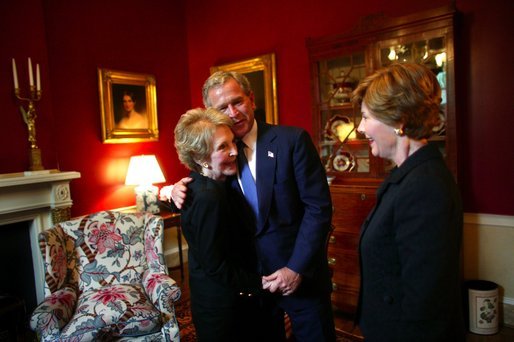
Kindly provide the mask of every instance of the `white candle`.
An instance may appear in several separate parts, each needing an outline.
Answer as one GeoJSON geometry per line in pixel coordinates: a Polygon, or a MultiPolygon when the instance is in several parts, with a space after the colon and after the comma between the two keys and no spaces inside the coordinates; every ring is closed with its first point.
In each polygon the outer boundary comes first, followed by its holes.
{"type": "Polygon", "coordinates": [[[40,83],[40,73],[39,64],[37,64],[36,67],[36,90],[39,91],[41,90],[40,83]]]}
{"type": "Polygon", "coordinates": [[[12,58],[12,66],[13,72],[14,88],[17,89],[19,88],[17,74],[17,72],[15,60],[16,59],[12,58]]]}
{"type": "Polygon", "coordinates": [[[32,59],[28,58],[28,62],[29,76],[29,84],[31,87],[34,86],[33,73],[31,60],[32,59]]]}

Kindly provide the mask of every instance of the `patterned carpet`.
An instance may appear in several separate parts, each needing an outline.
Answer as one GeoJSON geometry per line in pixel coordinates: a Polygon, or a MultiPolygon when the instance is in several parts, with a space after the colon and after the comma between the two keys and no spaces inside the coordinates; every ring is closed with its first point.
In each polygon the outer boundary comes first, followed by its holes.
{"type": "MultiPolygon", "coordinates": [[[[170,269],[170,275],[178,282],[182,292],[182,296],[176,304],[175,309],[176,314],[179,325],[180,331],[181,342],[196,342],[196,334],[192,319],[190,305],[190,296],[187,278],[187,264],[186,266],[186,273],[183,281],[180,280],[180,272],[176,269],[170,269]]],[[[361,339],[355,338],[348,333],[337,331],[337,342],[349,342],[362,341],[361,339]]],[[[290,324],[286,323],[289,331],[286,335],[290,336],[291,335],[290,330],[290,324]]],[[[292,342],[296,340],[292,336],[287,339],[288,342],[292,342]]]]}
{"type": "MultiPolygon", "coordinates": [[[[183,296],[176,305],[175,308],[178,322],[179,322],[181,342],[196,342],[196,335],[194,326],[192,322],[189,303],[189,298],[185,299],[183,296]]],[[[361,340],[348,337],[344,336],[342,332],[337,332],[337,342],[350,342],[361,341],[361,340]]],[[[291,342],[295,341],[294,337],[290,337],[287,341],[291,342]]],[[[189,296],[189,293],[186,294],[189,296]]]]}
{"type": "MultiPolygon", "coordinates": [[[[175,308],[178,322],[179,323],[181,342],[192,342],[196,341],[196,333],[195,328],[193,324],[191,315],[189,298],[186,299],[182,297],[177,304],[175,308]]],[[[189,293],[186,294],[189,296],[189,293]]]]}

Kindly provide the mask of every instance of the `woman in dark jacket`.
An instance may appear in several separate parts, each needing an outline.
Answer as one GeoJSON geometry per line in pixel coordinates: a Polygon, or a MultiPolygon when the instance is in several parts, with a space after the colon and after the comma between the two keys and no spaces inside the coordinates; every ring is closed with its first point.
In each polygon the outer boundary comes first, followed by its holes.
{"type": "Polygon", "coordinates": [[[191,109],[181,117],[175,129],[175,145],[181,162],[191,170],[190,176],[194,180],[188,187],[187,200],[181,211],[181,225],[188,244],[188,261],[191,296],[192,317],[199,341],[234,341],[251,340],[257,333],[259,314],[255,298],[262,288],[261,277],[251,271],[257,270],[252,231],[243,224],[246,220],[240,217],[242,212],[237,203],[229,201],[228,191],[232,191],[224,179],[237,173],[237,149],[231,129],[232,123],[230,118],[214,109],[191,109]]]}
{"type": "Polygon", "coordinates": [[[452,174],[448,169],[437,147],[427,141],[439,122],[441,91],[435,75],[426,66],[405,63],[392,65],[375,73],[364,79],[354,92],[352,99],[361,108],[362,120],[357,130],[368,138],[373,155],[393,161],[397,165],[378,190],[376,206],[362,225],[360,243],[361,287],[357,320],[367,341],[464,341],[464,335],[460,288],[460,254],[463,216],[460,196],[452,174]]]}

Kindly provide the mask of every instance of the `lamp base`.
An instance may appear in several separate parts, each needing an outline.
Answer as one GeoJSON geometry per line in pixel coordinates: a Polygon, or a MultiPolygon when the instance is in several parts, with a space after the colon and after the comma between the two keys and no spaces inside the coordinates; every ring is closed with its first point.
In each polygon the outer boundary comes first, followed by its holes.
{"type": "Polygon", "coordinates": [[[158,201],[158,187],[154,186],[139,186],[135,188],[136,200],[136,210],[139,212],[147,212],[156,214],[160,212],[158,201]]]}

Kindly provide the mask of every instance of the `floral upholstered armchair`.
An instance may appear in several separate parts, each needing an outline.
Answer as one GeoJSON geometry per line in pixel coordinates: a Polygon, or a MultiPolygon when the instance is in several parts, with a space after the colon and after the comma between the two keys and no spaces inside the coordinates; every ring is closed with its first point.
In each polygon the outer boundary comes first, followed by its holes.
{"type": "Polygon", "coordinates": [[[45,299],[34,311],[31,318],[31,327],[43,341],[179,341],[179,329],[174,310],[174,302],[179,299],[181,292],[175,281],[168,276],[163,253],[163,223],[161,218],[147,213],[130,214],[117,212],[103,211],[58,224],[40,234],[39,241],[45,268],[45,299]]]}

